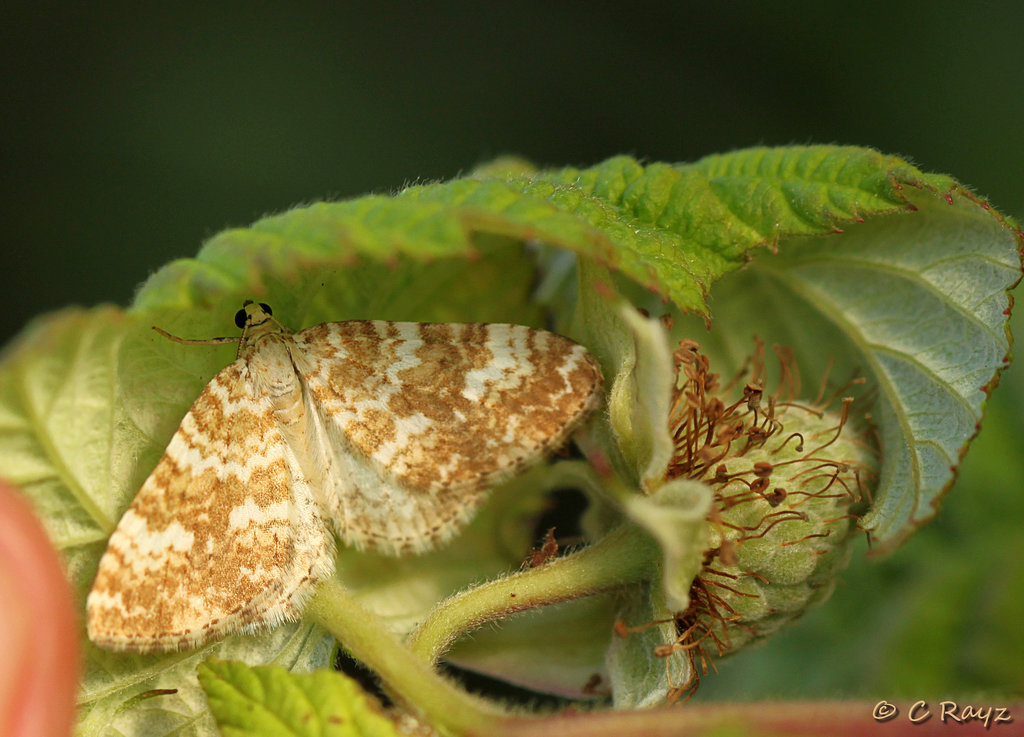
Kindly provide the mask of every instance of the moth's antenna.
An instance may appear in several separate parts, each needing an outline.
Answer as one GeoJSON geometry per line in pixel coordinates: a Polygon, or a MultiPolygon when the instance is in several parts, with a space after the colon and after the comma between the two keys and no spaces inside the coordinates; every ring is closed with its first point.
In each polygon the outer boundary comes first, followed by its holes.
{"type": "Polygon", "coordinates": [[[294,331],[283,324],[278,320],[272,314],[268,313],[268,318],[282,330],[284,334],[292,334],[294,331]]]}
{"type": "Polygon", "coordinates": [[[240,343],[241,337],[221,337],[206,339],[184,339],[169,333],[155,326],[151,328],[166,338],[178,343],[186,345],[221,345],[235,343],[240,343]]]}

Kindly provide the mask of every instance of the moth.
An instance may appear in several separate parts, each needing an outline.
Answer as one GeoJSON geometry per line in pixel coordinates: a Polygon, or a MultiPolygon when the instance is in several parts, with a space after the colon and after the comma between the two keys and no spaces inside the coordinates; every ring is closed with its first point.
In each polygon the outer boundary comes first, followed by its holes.
{"type": "Polygon", "coordinates": [[[253,631],[296,618],[317,583],[333,573],[334,535],[345,545],[395,555],[426,551],[449,539],[472,515],[490,487],[520,472],[563,443],[600,401],[603,377],[594,359],[578,344],[550,332],[509,324],[439,324],[372,321],[329,322],[293,333],[274,318],[269,305],[247,301],[235,316],[241,337],[191,341],[160,333],[182,344],[238,343],[237,358],[210,381],[186,414],[163,455],[112,533],[87,601],[88,637],[100,647],[138,652],[157,652],[197,646],[236,630],[253,631]]]}

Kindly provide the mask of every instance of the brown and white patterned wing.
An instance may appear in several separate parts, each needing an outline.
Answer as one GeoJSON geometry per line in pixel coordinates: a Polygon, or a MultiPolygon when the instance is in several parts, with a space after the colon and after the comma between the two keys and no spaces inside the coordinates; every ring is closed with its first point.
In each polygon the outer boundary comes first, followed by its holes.
{"type": "Polygon", "coordinates": [[[599,400],[602,381],[598,366],[582,347],[558,335],[521,326],[501,324],[429,324],[356,321],[318,325],[295,335],[297,369],[307,386],[307,412],[315,422],[326,462],[321,491],[339,535],[348,543],[392,554],[433,547],[473,514],[484,489],[524,469],[564,441],[599,400]]]}
{"type": "Polygon", "coordinates": [[[330,568],[329,543],[311,491],[297,469],[293,454],[278,429],[266,397],[253,396],[245,360],[238,360],[221,371],[199,395],[158,463],[111,536],[86,604],[89,636],[98,646],[142,652],[164,651],[197,645],[240,628],[272,625],[290,617],[314,580],[330,568]]]}

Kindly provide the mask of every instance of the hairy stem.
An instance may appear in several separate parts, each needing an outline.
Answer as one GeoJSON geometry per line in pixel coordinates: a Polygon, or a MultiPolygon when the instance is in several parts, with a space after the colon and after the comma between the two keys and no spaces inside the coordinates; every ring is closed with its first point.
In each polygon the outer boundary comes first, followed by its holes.
{"type": "Polygon", "coordinates": [[[415,713],[419,711],[431,724],[442,725],[459,734],[483,734],[489,732],[510,715],[495,705],[466,693],[436,672],[429,663],[416,656],[393,635],[379,618],[356,600],[349,591],[333,579],[328,579],[320,587],[306,608],[306,616],[326,628],[352,656],[377,672],[395,695],[415,713]]]}
{"type": "Polygon", "coordinates": [[[408,640],[410,650],[426,662],[435,663],[459,636],[482,624],[521,611],[579,598],[630,584],[650,577],[657,568],[659,557],[657,545],[648,535],[635,526],[626,524],[614,530],[598,542],[575,553],[466,590],[440,603],[408,640]]]}
{"type": "Polygon", "coordinates": [[[533,718],[513,714],[463,691],[434,670],[433,664],[459,635],[483,623],[518,611],[594,594],[648,578],[658,562],[656,543],[638,528],[624,524],[593,545],[571,555],[468,590],[441,603],[404,645],[390,632],[380,618],[360,604],[351,593],[333,578],[323,582],[306,608],[306,616],[326,628],[351,655],[379,674],[394,696],[432,724],[462,735],[490,735],[528,733],[533,718]]]}

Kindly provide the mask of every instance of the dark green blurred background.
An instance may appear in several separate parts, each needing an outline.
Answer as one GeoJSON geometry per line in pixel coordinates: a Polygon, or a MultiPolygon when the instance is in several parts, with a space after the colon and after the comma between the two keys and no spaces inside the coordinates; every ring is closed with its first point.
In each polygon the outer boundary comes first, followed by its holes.
{"type": "MultiPolygon", "coordinates": [[[[6,3],[0,13],[4,245],[2,342],[35,314],[72,303],[129,302],[137,284],[171,258],[192,255],[208,235],[305,201],[395,190],[409,182],[451,177],[501,153],[519,153],[544,165],[589,164],[620,152],[670,162],[755,144],[834,142],[866,145],[907,156],[926,169],[951,173],[1012,215],[1024,215],[1021,127],[1024,116],[1024,3],[1007,2],[703,3],[634,2],[617,8],[591,3],[446,3],[433,7],[405,4],[218,3],[216,7],[6,3]]],[[[831,601],[765,648],[720,663],[721,674],[706,679],[702,697],[871,695],[930,698],[1024,690],[1024,568],[1021,367],[1015,367],[994,397],[992,414],[942,518],[881,564],[856,561],[831,601]]]]}

